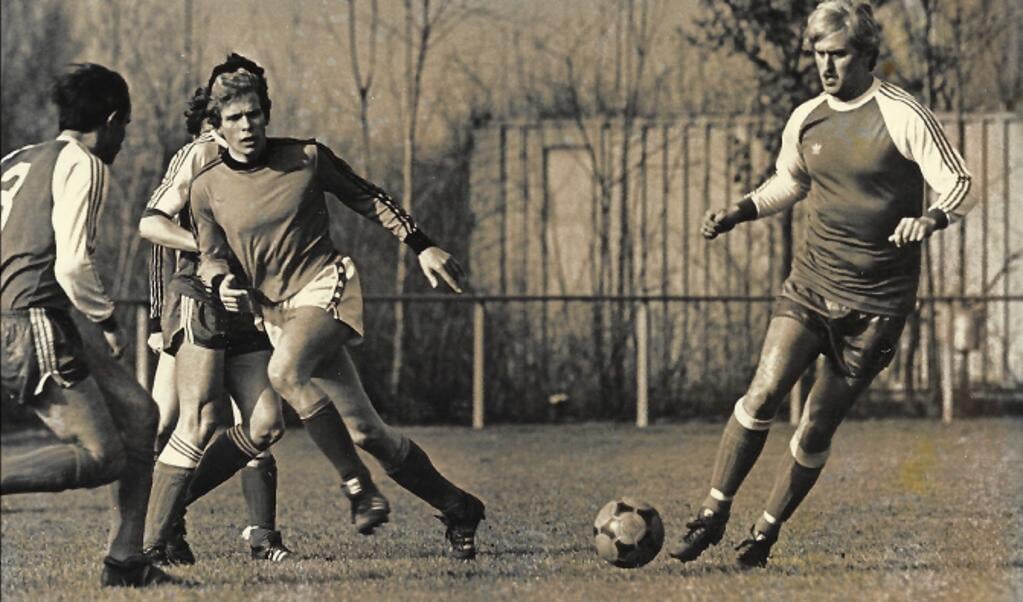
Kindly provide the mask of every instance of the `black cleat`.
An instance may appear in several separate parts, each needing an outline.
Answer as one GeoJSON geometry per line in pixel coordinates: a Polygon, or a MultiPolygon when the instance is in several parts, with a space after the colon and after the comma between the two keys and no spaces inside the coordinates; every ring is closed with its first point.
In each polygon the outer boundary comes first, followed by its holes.
{"type": "Polygon", "coordinates": [[[779,537],[776,531],[774,534],[767,534],[756,531],[755,528],[751,528],[750,537],[744,540],[734,548],[740,553],[737,556],[736,561],[741,568],[761,568],[766,566],[772,547],[779,537]]]}
{"type": "Polygon", "coordinates": [[[368,475],[350,479],[342,483],[342,490],[351,502],[352,522],[358,532],[363,535],[371,535],[376,528],[389,521],[390,506],[388,501],[379,491],[368,475]]]}
{"type": "Polygon", "coordinates": [[[280,531],[265,529],[249,525],[243,532],[243,538],[250,543],[251,559],[266,560],[273,562],[283,561],[291,555],[291,551],[283,543],[280,531]]]}
{"type": "Polygon", "coordinates": [[[686,524],[688,530],[683,536],[681,541],[668,552],[670,556],[682,562],[687,562],[697,559],[707,548],[720,542],[724,534],[729,516],[728,514],[717,514],[706,508],[701,510],[698,516],[686,524]]]}
{"type": "Polygon", "coordinates": [[[452,558],[459,560],[473,560],[477,554],[475,536],[479,523],[485,519],[485,505],[478,498],[466,492],[462,507],[459,511],[447,513],[438,517],[447,528],[445,536],[450,545],[449,554],[452,558]]]}
{"type": "Polygon", "coordinates": [[[183,517],[171,525],[169,534],[166,541],[159,541],[143,550],[143,554],[151,562],[162,566],[191,565],[195,564],[196,559],[185,537],[186,533],[183,517]]]}
{"type": "Polygon", "coordinates": [[[104,559],[104,565],[101,577],[101,585],[105,587],[145,587],[157,585],[189,585],[187,581],[169,574],[154,565],[149,559],[144,557],[136,558],[125,561],[118,561],[108,557],[104,559]]]}

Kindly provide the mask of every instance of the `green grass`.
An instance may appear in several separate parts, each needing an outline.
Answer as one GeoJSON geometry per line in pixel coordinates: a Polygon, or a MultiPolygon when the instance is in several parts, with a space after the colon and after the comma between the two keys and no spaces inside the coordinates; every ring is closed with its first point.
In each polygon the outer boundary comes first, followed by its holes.
{"type": "MultiPolygon", "coordinates": [[[[694,563],[682,565],[662,554],[645,568],[629,571],[604,565],[593,553],[590,522],[602,503],[626,493],[648,501],[661,511],[670,541],[678,537],[692,510],[703,496],[721,424],[656,425],[642,432],[629,425],[585,425],[488,428],[481,432],[452,428],[410,428],[405,431],[422,444],[442,470],[488,502],[488,518],[480,532],[481,555],[475,563],[458,563],[444,558],[443,530],[429,507],[377,476],[394,509],[391,522],[372,538],[359,537],[348,524],[348,503],[340,498],[332,472],[301,430],[292,431],[276,448],[280,469],[279,524],[298,559],[274,565],[249,561],[240,533],[246,516],[238,482],[231,481],[190,510],[190,540],[200,560],[196,566],[174,571],[200,583],[192,588],[162,588],[143,592],[102,590],[97,586],[108,515],[108,493],[103,490],[5,497],[2,504],[2,596],[4,600],[318,600],[583,600],[774,599],[1019,600],[1023,593],[1023,420],[960,421],[948,427],[930,421],[869,421],[844,424],[820,482],[784,531],[768,569],[741,573],[732,567],[732,548],[761,510],[777,461],[793,430],[777,424],[762,459],[737,499],[726,540],[694,563]]],[[[5,437],[4,454],[18,451],[26,437],[5,437]]]]}

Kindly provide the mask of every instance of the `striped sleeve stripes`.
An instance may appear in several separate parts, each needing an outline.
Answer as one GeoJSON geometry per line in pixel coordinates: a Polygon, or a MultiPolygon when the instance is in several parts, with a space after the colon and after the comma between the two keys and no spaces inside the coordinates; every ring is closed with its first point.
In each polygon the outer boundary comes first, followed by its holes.
{"type": "Polygon", "coordinates": [[[403,227],[407,236],[417,229],[410,215],[384,191],[356,174],[352,168],[343,160],[338,157],[325,146],[319,144],[320,148],[325,150],[327,155],[339,172],[347,177],[357,188],[371,196],[378,202],[382,204],[392,212],[403,227]]]}
{"type": "Polygon", "coordinates": [[[98,158],[90,154],[88,158],[90,170],[90,189],[88,195],[87,219],[86,224],[87,250],[90,255],[94,253],[98,222],[98,217],[102,203],[105,190],[107,173],[105,168],[98,158]]]}
{"type": "Polygon", "coordinates": [[[883,82],[879,90],[885,97],[901,103],[913,110],[922,120],[935,145],[939,151],[943,164],[953,173],[957,176],[956,182],[952,189],[942,196],[934,206],[947,214],[951,213],[962,204],[970,188],[970,176],[962,160],[955,151],[940,125],[932,113],[920,104],[912,95],[889,83],[883,82]]]}

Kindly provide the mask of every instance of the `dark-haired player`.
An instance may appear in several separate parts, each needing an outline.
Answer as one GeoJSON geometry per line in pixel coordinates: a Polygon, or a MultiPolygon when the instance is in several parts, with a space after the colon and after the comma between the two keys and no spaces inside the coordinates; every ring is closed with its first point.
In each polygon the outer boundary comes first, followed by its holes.
{"type": "MultiPolygon", "coordinates": [[[[211,86],[209,118],[227,144],[219,160],[210,164],[192,180],[191,199],[202,257],[200,272],[228,310],[238,311],[251,307],[259,314],[275,348],[268,367],[272,384],[296,410],[313,439],[339,439],[350,427],[359,445],[375,457],[396,482],[441,511],[452,556],[466,560],[476,556],[475,533],[485,510],[481,501],[444,479],[420,447],[383,423],[364,391],[345,345],[359,342],[363,334],[361,286],[353,261],[335,250],[328,233],[326,193],[330,193],[353,210],[383,226],[416,251],[425,274],[434,285],[442,277],[456,292],[462,274],[460,266],[421,232],[413,221],[388,195],[356,175],[326,147],[313,141],[266,138],[268,98],[264,78],[242,69],[220,75],[211,86]]],[[[371,483],[367,474],[360,478],[360,485],[371,483]]]]}
{"type": "MultiPolygon", "coordinates": [[[[143,237],[162,247],[154,247],[154,259],[161,260],[164,248],[176,251],[175,271],[165,291],[162,261],[151,264],[151,315],[159,316],[161,336],[158,373],[172,371],[175,377],[155,383],[154,396],[160,399],[162,423],[174,430],[158,438],[159,456],[156,467],[144,548],[152,560],[172,564],[192,564],[196,560],[185,537],[181,508],[205,448],[216,427],[215,404],[224,397],[224,385],[237,404],[237,429],[249,429],[250,436],[257,439],[282,430],[276,415],[271,420],[260,419],[266,412],[256,413],[261,404],[280,405],[265,375],[270,348],[266,335],[255,327],[253,315],[229,315],[215,305],[195,275],[198,257],[188,209],[188,188],[193,175],[218,156],[218,143],[205,121],[208,92],[200,87],[191,98],[186,115],[186,127],[196,138],[173,155],[165,177],[150,199],[139,225],[143,237]]],[[[252,558],[279,561],[291,555],[276,527],[277,465],[267,448],[250,460],[242,470],[242,487],[251,519],[243,534],[250,544],[252,558]]],[[[225,63],[235,67],[263,71],[255,62],[233,53],[225,63]]]]}
{"type": "Polygon", "coordinates": [[[112,358],[94,353],[90,359],[95,371],[113,376],[96,379],[87,365],[81,339],[69,313],[73,307],[99,326],[114,358],[122,354],[125,338],[114,317],[114,306],[97,275],[92,259],[98,219],[108,186],[108,167],[120,151],[132,110],[128,87],[121,75],[96,64],[78,64],[58,79],[52,94],[60,116],[58,139],[17,150],[2,160],[2,216],[0,220],[3,242],[0,252],[0,308],[2,312],[2,380],[4,394],[31,408],[59,438],[67,442],[4,459],[0,494],[67,490],[113,484],[112,524],[100,583],[107,586],[144,586],[178,581],[155,567],[140,553],[150,485],[157,414],[153,402],[139,386],[127,386],[112,358]]]}
{"type": "Polygon", "coordinates": [[[764,512],[739,547],[740,566],[764,566],[781,528],[815,483],[828,457],[833,435],[854,401],[892,360],[906,319],[915,304],[921,264],[921,241],[965,215],[971,178],[962,160],[931,113],[904,90],[872,76],[879,49],[879,29],[869,5],[848,0],[823,1],[809,17],[805,37],[814,56],[824,93],[797,107],[785,127],[775,175],[737,205],[706,214],[701,232],[709,240],[741,223],[776,213],[805,198],[807,205],[806,241],[783,287],[768,329],[756,373],[744,396],[737,403],[720,442],[707,498],[671,555],[682,561],[693,560],[723,536],[734,495],[758,458],[779,405],[800,375],[822,353],[827,359],[812,388],[798,427],[782,460],[764,512]],[[938,193],[935,203],[923,211],[925,182],[938,193]]]}

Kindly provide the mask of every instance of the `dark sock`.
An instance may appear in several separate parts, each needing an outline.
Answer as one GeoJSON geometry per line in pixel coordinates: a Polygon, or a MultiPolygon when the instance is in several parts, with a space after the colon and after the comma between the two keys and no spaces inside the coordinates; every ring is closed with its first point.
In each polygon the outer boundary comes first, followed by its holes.
{"type": "Polygon", "coordinates": [[[2,475],[0,479],[0,495],[33,492],[56,492],[83,486],[82,463],[86,454],[85,450],[73,445],[53,445],[13,457],[4,459],[2,475]]]}
{"type": "Polygon", "coordinates": [[[249,525],[270,530],[275,530],[277,479],[277,466],[273,455],[265,457],[259,457],[245,466],[241,471],[242,490],[249,510],[249,525]]]}
{"type": "Polygon", "coordinates": [[[456,512],[461,509],[466,495],[464,491],[454,485],[438,472],[425,452],[415,442],[408,440],[409,450],[404,460],[387,474],[398,484],[443,513],[448,514],[456,512]]]}
{"type": "Polygon", "coordinates": [[[759,532],[767,534],[776,533],[782,523],[788,520],[816,482],[821,472],[823,467],[811,468],[799,464],[790,453],[786,453],[781,462],[765,511],[776,520],[772,523],[762,516],[758,521],[755,528],[759,532]]]}
{"type": "Polygon", "coordinates": [[[113,525],[111,531],[114,535],[110,547],[111,553],[115,550],[128,550],[132,553],[137,553],[142,550],[148,503],[154,474],[154,460],[152,451],[148,448],[134,449],[128,448],[126,452],[126,465],[118,480],[110,486],[113,499],[113,525]]]}
{"type": "Polygon", "coordinates": [[[702,506],[718,513],[726,513],[730,511],[731,500],[757,460],[765,444],[769,431],[748,429],[741,425],[733,414],[726,425],[719,444],[711,480],[711,487],[730,499],[720,500],[709,494],[702,506]]]}
{"type": "Polygon", "coordinates": [[[360,458],[349,433],[334,404],[329,401],[312,415],[302,420],[305,430],[314,443],[326,457],[344,481],[361,476],[368,475],[368,470],[360,458]]]}
{"type": "Polygon", "coordinates": [[[240,470],[261,451],[253,444],[242,426],[238,425],[227,429],[215,437],[205,450],[197,467],[185,499],[186,507],[223,483],[240,470]]]}
{"type": "Polygon", "coordinates": [[[160,543],[165,543],[170,527],[179,517],[183,508],[184,498],[196,469],[174,466],[157,461],[153,471],[152,484],[145,524],[144,548],[148,548],[160,543]]]}

